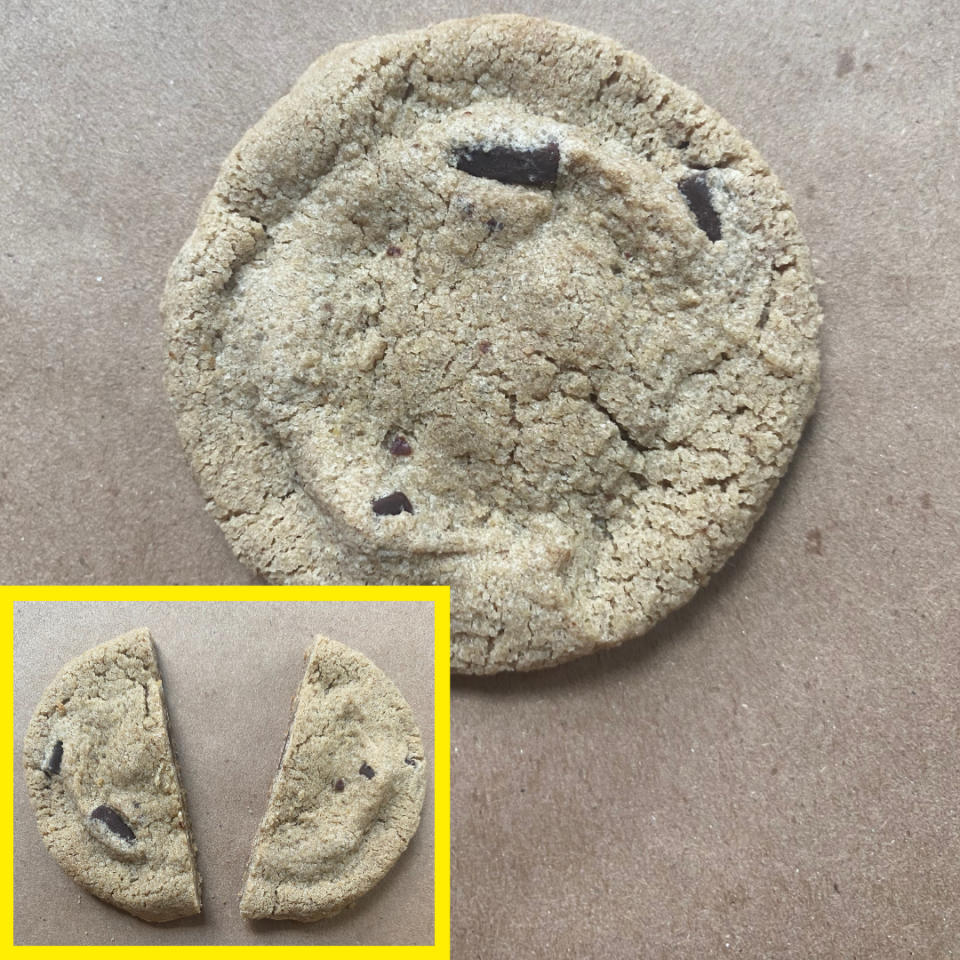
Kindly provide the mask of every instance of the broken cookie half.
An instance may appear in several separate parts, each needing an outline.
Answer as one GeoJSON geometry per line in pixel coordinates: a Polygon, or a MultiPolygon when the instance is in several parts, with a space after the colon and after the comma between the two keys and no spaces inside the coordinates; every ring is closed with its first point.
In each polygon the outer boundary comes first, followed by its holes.
{"type": "Polygon", "coordinates": [[[247,869],[240,901],[240,913],[247,919],[276,918],[313,921],[334,915],[377,885],[403,852],[419,826],[426,785],[424,754],[420,734],[408,704],[387,676],[360,653],[320,635],[309,654],[308,665],[296,699],[293,718],[265,814],[258,831],[247,869]]]}
{"type": "Polygon", "coordinates": [[[201,885],[183,790],[169,734],[162,682],[150,633],[141,628],[98,646],[69,662],[44,692],[23,741],[25,774],[40,833],[52,856],[75,882],[100,898],[146,921],[163,922],[200,913],[201,885]]]}

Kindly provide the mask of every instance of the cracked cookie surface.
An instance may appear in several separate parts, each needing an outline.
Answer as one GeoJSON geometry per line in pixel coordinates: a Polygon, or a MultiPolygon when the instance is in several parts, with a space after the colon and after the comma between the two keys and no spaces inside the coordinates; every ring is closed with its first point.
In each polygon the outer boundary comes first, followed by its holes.
{"type": "Polygon", "coordinates": [[[818,389],[818,313],[809,258],[787,198],[755,149],[698,99],[610,40],[559,23],[495,15],[342,46],[318,61],[233,151],[204,207],[197,229],[171,269],[164,301],[168,347],[167,380],[183,441],[211,509],[240,558],[275,583],[451,583],[453,669],[477,673],[548,666],[641,633],[691,596],[744,539],[785,471],[818,389]]]}
{"type": "Polygon", "coordinates": [[[200,881],[195,862],[195,850],[176,762],[169,736],[162,682],[148,630],[133,631],[97,647],[69,662],[44,693],[25,736],[23,759],[27,784],[41,836],[52,856],[75,882],[100,898],[147,921],[161,922],[200,913],[200,881]]]}
{"type": "Polygon", "coordinates": [[[335,915],[374,887],[393,866],[417,830],[426,789],[426,766],[421,738],[410,708],[394,684],[361,653],[319,635],[310,653],[305,675],[298,692],[293,717],[264,816],[255,839],[240,898],[240,912],[246,919],[284,918],[308,922],[335,915]]]}

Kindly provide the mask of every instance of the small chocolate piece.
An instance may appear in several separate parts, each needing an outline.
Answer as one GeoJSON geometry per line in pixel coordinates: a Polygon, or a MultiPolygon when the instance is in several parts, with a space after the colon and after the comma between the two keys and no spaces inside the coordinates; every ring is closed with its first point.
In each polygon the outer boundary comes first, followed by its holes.
{"type": "Polygon", "coordinates": [[[119,812],[107,805],[99,805],[90,814],[91,819],[100,820],[112,832],[127,842],[132,843],[135,839],[135,834],[119,812]]]}
{"type": "Polygon", "coordinates": [[[413,757],[409,756],[405,758],[405,764],[409,765],[416,768],[417,760],[413,757]]]}
{"type": "Polygon", "coordinates": [[[57,740],[53,747],[44,761],[42,768],[43,772],[49,777],[59,774],[61,766],[63,750],[63,744],[61,740],[57,740]]]}
{"type": "Polygon", "coordinates": [[[560,156],[557,142],[551,142],[542,147],[519,149],[506,146],[475,147],[462,147],[455,150],[457,169],[476,177],[493,179],[506,184],[530,186],[552,186],[557,178],[560,156]]]}
{"type": "Polygon", "coordinates": [[[408,498],[402,492],[396,491],[395,492],[376,500],[372,501],[372,506],[373,512],[377,515],[398,515],[403,512],[414,513],[413,508],[408,498]]]}
{"type": "Polygon", "coordinates": [[[343,792],[345,788],[345,783],[343,779],[337,779],[334,784],[334,790],[337,792],[343,792]]]}
{"type": "Polygon", "coordinates": [[[412,455],[413,450],[405,436],[399,435],[393,439],[389,448],[389,453],[394,456],[406,457],[412,455]]]}
{"type": "Polygon", "coordinates": [[[721,223],[718,215],[712,205],[712,200],[708,183],[704,173],[698,173],[688,177],[678,183],[678,188],[695,217],[699,227],[713,243],[721,238],[721,223]]]}
{"type": "Polygon", "coordinates": [[[363,776],[368,779],[372,779],[375,775],[375,771],[367,764],[363,763],[358,772],[363,776]]]}
{"type": "Polygon", "coordinates": [[[402,249],[395,245],[389,245],[386,250],[386,255],[389,257],[398,257],[402,255],[402,249]]]}

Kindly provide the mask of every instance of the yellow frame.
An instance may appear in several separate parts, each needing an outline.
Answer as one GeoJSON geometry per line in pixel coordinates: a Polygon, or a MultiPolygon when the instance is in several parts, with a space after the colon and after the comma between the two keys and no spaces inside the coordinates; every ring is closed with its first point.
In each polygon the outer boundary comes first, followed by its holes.
{"type": "MultiPolygon", "coordinates": [[[[18,952],[58,951],[79,954],[112,949],[153,956],[158,951],[183,953],[206,951],[320,951],[324,957],[370,958],[432,960],[450,957],[450,589],[443,586],[142,586],[0,586],[0,609],[7,611],[3,619],[9,654],[8,707],[2,722],[9,752],[9,771],[16,760],[16,746],[13,740],[13,619],[15,602],[44,601],[206,601],[315,601],[326,602],[425,601],[434,603],[434,660],[435,754],[433,762],[435,805],[434,830],[434,944],[429,946],[119,946],[78,946],[72,947],[14,946],[18,952]]],[[[6,917],[7,941],[13,947],[13,786],[3,794],[6,820],[11,829],[4,839],[6,901],[10,907],[6,917]]]]}

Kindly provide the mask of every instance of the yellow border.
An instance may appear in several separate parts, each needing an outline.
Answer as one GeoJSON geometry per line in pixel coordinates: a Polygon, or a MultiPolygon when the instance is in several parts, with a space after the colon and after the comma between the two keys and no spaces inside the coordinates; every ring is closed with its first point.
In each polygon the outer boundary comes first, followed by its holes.
{"type": "MultiPolygon", "coordinates": [[[[145,586],[103,586],[0,586],[0,609],[5,610],[4,625],[9,649],[9,705],[3,724],[11,764],[17,762],[17,746],[13,741],[13,630],[14,602],[36,601],[145,601],[209,601],[303,601],[326,602],[425,601],[434,603],[435,678],[434,689],[434,728],[435,746],[433,764],[435,806],[434,835],[434,944],[430,946],[154,946],[14,947],[20,952],[68,951],[76,954],[115,949],[156,956],[156,952],[230,951],[317,950],[325,957],[433,959],[450,957],[450,642],[449,638],[450,590],[444,586],[145,586]]],[[[3,793],[4,812],[11,831],[5,836],[5,900],[11,906],[6,918],[7,942],[13,946],[13,787],[3,793]]]]}

